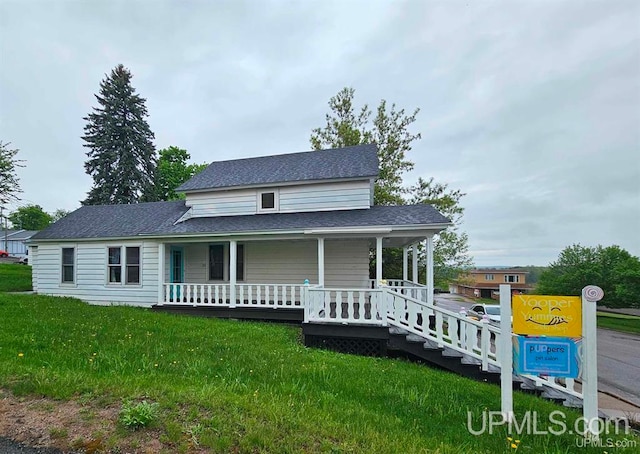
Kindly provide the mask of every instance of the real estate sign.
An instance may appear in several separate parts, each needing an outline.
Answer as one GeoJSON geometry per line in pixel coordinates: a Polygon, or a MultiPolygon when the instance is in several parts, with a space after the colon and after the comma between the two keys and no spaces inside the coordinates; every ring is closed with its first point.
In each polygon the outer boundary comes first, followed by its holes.
{"type": "Polygon", "coordinates": [[[538,336],[582,337],[582,305],[580,297],[568,296],[524,295],[512,295],[513,334],[538,336]]]}

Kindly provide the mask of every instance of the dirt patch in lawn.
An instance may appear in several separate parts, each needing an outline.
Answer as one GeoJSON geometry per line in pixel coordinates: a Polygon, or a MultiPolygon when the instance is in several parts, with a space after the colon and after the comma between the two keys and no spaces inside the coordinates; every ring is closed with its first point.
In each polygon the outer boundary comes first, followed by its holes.
{"type": "Polygon", "coordinates": [[[0,390],[0,436],[6,437],[32,447],[54,447],[66,452],[105,453],[113,452],[124,453],[155,453],[162,452],[164,447],[159,440],[159,432],[148,429],[136,432],[131,432],[118,426],[118,418],[121,405],[118,403],[101,406],[91,402],[84,403],[76,400],[66,401],[59,401],[47,398],[17,397],[5,390],[0,390]]]}

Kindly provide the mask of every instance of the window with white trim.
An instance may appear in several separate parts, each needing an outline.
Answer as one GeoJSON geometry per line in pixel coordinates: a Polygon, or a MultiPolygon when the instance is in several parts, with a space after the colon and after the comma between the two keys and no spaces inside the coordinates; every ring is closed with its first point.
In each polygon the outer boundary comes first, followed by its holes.
{"type": "Polygon", "coordinates": [[[122,246],[116,246],[114,247],[108,247],[107,278],[108,284],[122,284],[124,279],[124,284],[136,285],[140,284],[141,278],[141,252],[139,246],[128,246],[123,248],[122,246]]]}
{"type": "MultiPolygon", "coordinates": [[[[209,247],[209,280],[216,281],[228,281],[229,279],[230,260],[229,247],[228,243],[221,243],[217,244],[211,244],[209,247]]],[[[236,265],[236,281],[244,281],[244,273],[245,269],[244,262],[244,244],[237,244],[236,265]]]]}
{"type": "Polygon", "coordinates": [[[279,208],[278,190],[268,190],[266,191],[259,191],[257,195],[258,197],[257,204],[258,202],[258,212],[274,212],[278,210],[279,208]]]}
{"type": "Polygon", "coordinates": [[[108,247],[108,283],[122,283],[122,266],[121,247],[108,247]]]}
{"type": "Polygon", "coordinates": [[[493,281],[494,279],[494,274],[485,274],[485,280],[489,281],[493,281]]]}
{"type": "Polygon", "coordinates": [[[71,284],[75,283],[75,247],[63,247],[62,250],[62,258],[61,281],[63,283],[71,284]]]}
{"type": "Polygon", "coordinates": [[[519,275],[505,275],[504,278],[504,282],[509,283],[518,283],[519,281],[519,275]]]}

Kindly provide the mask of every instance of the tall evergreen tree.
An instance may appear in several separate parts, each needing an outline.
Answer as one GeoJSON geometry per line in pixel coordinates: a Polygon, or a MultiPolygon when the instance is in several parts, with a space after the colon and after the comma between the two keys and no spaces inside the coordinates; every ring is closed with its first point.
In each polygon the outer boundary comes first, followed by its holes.
{"type": "Polygon", "coordinates": [[[111,204],[124,204],[155,200],[154,181],[157,162],[157,155],[152,141],[155,137],[146,120],[148,116],[144,98],[137,95],[131,84],[132,74],[120,63],[100,84],[100,95],[95,95],[99,105],[83,119],[88,121],[84,128],[85,134],[82,138],[90,151],[86,153],[89,159],[85,163],[85,171],[93,177],[94,183],[86,198],[82,203],[86,205],[111,204]]]}

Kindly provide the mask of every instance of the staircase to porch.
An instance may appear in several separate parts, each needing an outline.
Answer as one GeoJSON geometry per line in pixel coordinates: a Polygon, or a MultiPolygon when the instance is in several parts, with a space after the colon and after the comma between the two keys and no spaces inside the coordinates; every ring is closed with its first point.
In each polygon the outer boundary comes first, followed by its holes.
{"type": "MultiPolygon", "coordinates": [[[[165,284],[164,300],[153,309],[172,312],[229,318],[295,322],[301,322],[306,345],[365,355],[404,355],[423,361],[477,380],[500,384],[500,328],[486,320],[478,321],[468,318],[464,312],[456,313],[427,302],[427,290],[425,286],[407,281],[390,281],[383,285],[369,284],[376,288],[356,289],[329,289],[311,285],[243,284],[230,289],[228,285],[186,284],[165,284]]],[[[531,392],[570,407],[581,407],[582,393],[573,380],[542,376],[513,375],[514,389],[531,392]]]]}

